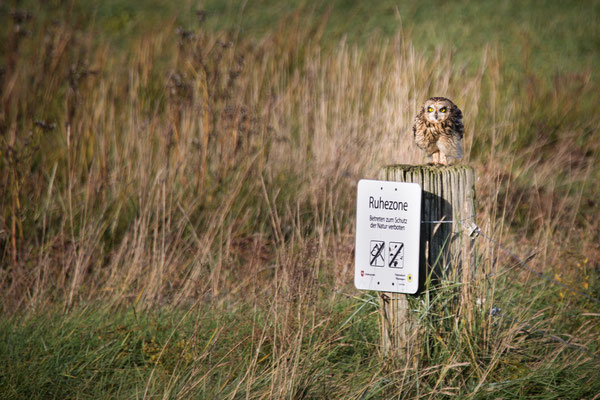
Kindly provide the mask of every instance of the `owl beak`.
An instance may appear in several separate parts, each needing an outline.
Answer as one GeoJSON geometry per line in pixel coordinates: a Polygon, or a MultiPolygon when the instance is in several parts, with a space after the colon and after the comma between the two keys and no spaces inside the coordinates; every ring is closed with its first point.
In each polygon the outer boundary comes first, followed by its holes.
{"type": "Polygon", "coordinates": [[[437,121],[438,119],[438,115],[437,110],[434,115],[435,120],[437,121]]]}

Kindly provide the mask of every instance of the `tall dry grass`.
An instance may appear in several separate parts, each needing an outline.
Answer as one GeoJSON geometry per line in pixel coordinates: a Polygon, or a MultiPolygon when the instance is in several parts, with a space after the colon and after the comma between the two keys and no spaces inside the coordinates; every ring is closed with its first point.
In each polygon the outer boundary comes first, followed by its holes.
{"type": "MultiPolygon", "coordinates": [[[[228,398],[247,396],[259,398],[301,397],[328,379],[315,371],[343,340],[344,323],[335,317],[335,300],[352,292],[355,182],[360,178],[375,176],[383,164],[423,162],[422,156],[412,143],[410,129],[418,105],[430,95],[447,95],[463,109],[465,116],[465,161],[477,169],[478,221],[483,231],[526,258],[530,267],[598,296],[599,225],[597,221],[598,149],[597,84],[588,72],[543,78],[530,71],[512,78],[495,48],[484,49],[476,71],[444,49],[425,57],[402,32],[392,40],[375,39],[363,48],[341,42],[326,52],[319,43],[325,21],[313,26],[293,15],[261,39],[178,29],[172,22],[136,41],[129,52],[118,52],[86,29],[77,29],[66,20],[30,26],[31,34],[23,37],[14,18],[6,50],[6,67],[2,76],[1,149],[2,190],[0,295],[3,313],[43,309],[58,302],[66,309],[95,300],[142,309],[165,305],[214,304],[219,310],[246,310],[250,336],[232,344],[231,348],[249,348],[248,358],[236,366],[231,363],[222,384],[228,398]]],[[[411,303],[421,323],[424,346],[414,351],[416,362],[381,371],[357,387],[346,374],[324,392],[337,397],[390,394],[401,397],[438,396],[481,391],[494,374],[513,367],[514,348],[527,352],[547,339],[523,335],[524,320],[531,332],[552,331],[563,325],[585,347],[598,342],[598,327],[582,316],[575,324],[568,322],[571,307],[589,308],[591,304],[552,287],[519,268],[496,247],[480,239],[478,269],[472,285],[479,303],[468,305],[477,317],[469,325],[457,318],[456,285],[452,281],[411,303]],[[502,307],[506,320],[490,314],[491,307],[502,307]]],[[[202,362],[223,333],[217,328],[202,351],[191,352],[198,364],[160,388],[154,371],[147,381],[146,394],[162,390],[184,397],[210,382],[211,373],[202,362]]],[[[536,362],[558,358],[565,349],[558,344],[536,362]]],[[[365,304],[375,303],[373,297],[362,297],[365,304]]]]}

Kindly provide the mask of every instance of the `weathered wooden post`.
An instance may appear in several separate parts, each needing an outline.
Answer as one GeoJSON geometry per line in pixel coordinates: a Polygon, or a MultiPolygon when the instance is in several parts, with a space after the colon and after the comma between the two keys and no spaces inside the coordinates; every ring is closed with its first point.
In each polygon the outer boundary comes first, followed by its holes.
{"type": "MultiPolygon", "coordinates": [[[[383,167],[378,178],[382,180],[415,183],[419,183],[423,189],[421,210],[422,218],[420,243],[420,276],[423,281],[428,275],[435,281],[450,279],[462,282],[462,302],[469,302],[469,283],[474,263],[473,241],[466,229],[473,221],[475,214],[474,170],[466,165],[444,166],[428,166],[394,165],[383,167]]],[[[402,358],[411,353],[410,348],[419,344],[417,323],[411,316],[407,294],[382,292],[381,297],[381,334],[383,355],[402,358]]]]}

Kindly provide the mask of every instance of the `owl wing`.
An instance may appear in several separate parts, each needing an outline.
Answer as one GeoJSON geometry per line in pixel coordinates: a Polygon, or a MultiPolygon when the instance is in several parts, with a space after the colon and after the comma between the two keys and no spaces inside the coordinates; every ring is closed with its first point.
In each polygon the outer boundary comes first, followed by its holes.
{"type": "Polygon", "coordinates": [[[422,113],[422,109],[417,115],[415,118],[412,128],[413,134],[413,138],[416,139],[416,138],[418,127],[417,125],[419,124],[419,117],[422,113]]]}
{"type": "Polygon", "coordinates": [[[455,111],[453,121],[453,129],[457,136],[461,139],[463,138],[464,132],[464,126],[462,120],[463,115],[462,114],[461,110],[457,107],[455,107],[455,111]]]}
{"type": "Polygon", "coordinates": [[[421,149],[427,152],[427,154],[431,154],[438,151],[436,143],[438,139],[427,134],[427,130],[424,121],[424,111],[422,110],[417,114],[413,127],[413,136],[415,144],[421,149]]]}
{"type": "Polygon", "coordinates": [[[421,110],[415,117],[414,123],[412,128],[413,134],[413,138],[416,145],[420,148],[424,150],[427,148],[424,144],[424,139],[422,122],[422,118],[423,110],[421,110]]]}

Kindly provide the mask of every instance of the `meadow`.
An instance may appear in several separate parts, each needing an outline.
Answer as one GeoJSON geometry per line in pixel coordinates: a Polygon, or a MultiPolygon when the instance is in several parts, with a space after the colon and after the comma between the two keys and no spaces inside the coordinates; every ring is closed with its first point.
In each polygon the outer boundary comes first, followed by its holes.
{"type": "Polygon", "coordinates": [[[529,1],[381,2],[374,4],[338,0],[326,5],[310,1],[207,2],[50,0],[0,3],[0,388],[0,398],[408,399],[425,398],[597,398],[600,393],[600,305],[592,299],[600,299],[600,112],[600,2],[529,1]],[[420,104],[431,95],[445,95],[459,105],[465,116],[465,162],[476,170],[477,222],[482,231],[527,262],[527,270],[485,238],[477,238],[478,255],[472,282],[473,304],[459,302],[460,284],[448,278],[410,300],[420,339],[404,363],[381,354],[378,293],[357,291],[353,285],[356,181],[376,177],[383,164],[423,164],[424,157],[412,142],[411,124],[420,104]]]}

